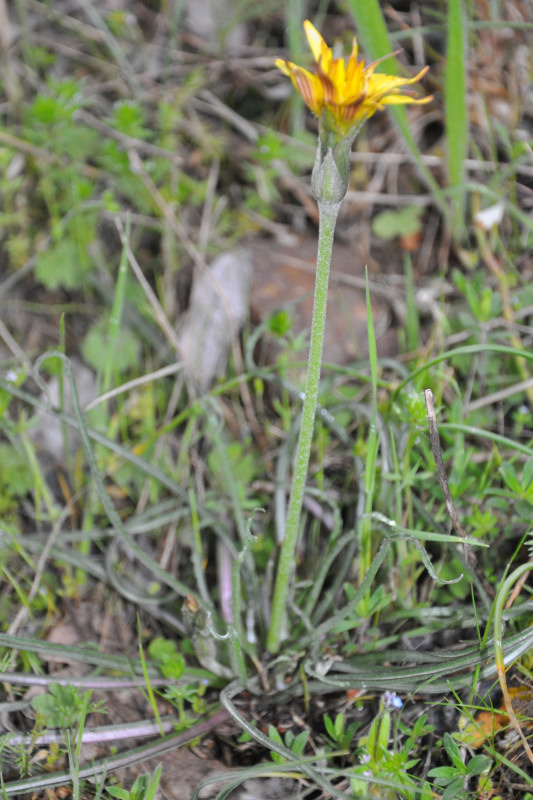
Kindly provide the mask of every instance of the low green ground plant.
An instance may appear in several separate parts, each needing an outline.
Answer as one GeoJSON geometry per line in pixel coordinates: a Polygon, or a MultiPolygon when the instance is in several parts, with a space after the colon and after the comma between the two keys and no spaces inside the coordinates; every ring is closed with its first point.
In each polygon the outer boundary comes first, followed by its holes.
{"type": "Polygon", "coordinates": [[[153,775],[146,773],[138,777],[134,782],[130,790],[112,786],[107,789],[109,795],[120,800],[154,800],[157,792],[162,770],[161,764],[155,770],[153,775]]]}

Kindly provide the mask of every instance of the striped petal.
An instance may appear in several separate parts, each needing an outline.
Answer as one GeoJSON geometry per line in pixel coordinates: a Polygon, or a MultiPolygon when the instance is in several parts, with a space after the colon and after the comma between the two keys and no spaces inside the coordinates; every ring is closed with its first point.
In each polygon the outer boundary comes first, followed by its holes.
{"type": "Polygon", "coordinates": [[[365,120],[387,105],[421,104],[431,101],[431,97],[415,98],[409,92],[402,93],[403,87],[416,83],[426,74],[428,67],[423,68],[415,77],[407,79],[374,72],[379,61],[365,66],[364,60],[359,60],[357,42],[354,36],[350,57],[346,60],[335,58],[321,35],[307,19],[304,23],[305,34],[315,62],[315,74],[284,59],[277,59],[275,63],[290,79],[312,112],[323,119],[328,128],[339,138],[347,136],[365,120]]]}

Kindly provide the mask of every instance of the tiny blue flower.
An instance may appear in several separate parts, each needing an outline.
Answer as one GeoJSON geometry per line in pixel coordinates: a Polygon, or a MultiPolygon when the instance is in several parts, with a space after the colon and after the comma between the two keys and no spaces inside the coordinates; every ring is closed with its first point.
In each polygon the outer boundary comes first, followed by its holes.
{"type": "Polygon", "coordinates": [[[399,696],[394,692],[386,691],[383,696],[383,701],[385,708],[392,708],[401,709],[403,706],[403,702],[399,696]]]}

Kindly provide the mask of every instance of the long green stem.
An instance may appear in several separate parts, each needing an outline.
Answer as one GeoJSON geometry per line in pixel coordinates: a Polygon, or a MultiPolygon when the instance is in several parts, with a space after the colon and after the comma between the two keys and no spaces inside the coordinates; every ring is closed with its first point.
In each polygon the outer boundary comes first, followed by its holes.
{"type": "Polygon", "coordinates": [[[319,203],[319,224],[317,266],[312,324],[307,374],[301,424],[296,456],[296,460],[290,495],[284,539],[281,548],[272,604],[272,615],[267,640],[267,649],[272,653],[278,652],[283,630],[290,581],[293,573],[295,552],[299,533],[302,507],[313,436],[320,376],[325,326],[329,276],[334,232],[340,203],[319,203]]]}

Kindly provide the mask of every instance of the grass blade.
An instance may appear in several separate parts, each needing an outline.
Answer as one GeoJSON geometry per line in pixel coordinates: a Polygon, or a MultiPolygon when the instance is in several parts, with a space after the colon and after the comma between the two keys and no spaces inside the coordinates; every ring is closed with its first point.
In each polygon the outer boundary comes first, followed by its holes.
{"type": "Polygon", "coordinates": [[[451,199],[452,205],[452,232],[458,241],[464,231],[465,184],[465,162],[468,152],[468,118],[466,93],[467,89],[466,74],[467,39],[465,3],[461,0],[451,0],[448,4],[447,39],[447,48],[444,77],[445,123],[447,147],[447,163],[449,184],[453,191],[451,199]]]}
{"type": "MultiPolygon", "coordinates": [[[[377,427],[377,350],[368,279],[368,271],[366,271],[366,302],[369,357],[371,376],[372,398],[372,406],[365,462],[365,515],[361,523],[360,553],[359,562],[359,581],[360,587],[370,569],[372,557],[372,519],[371,519],[376,481],[377,458],[379,446],[379,435],[377,427]]],[[[366,594],[362,606],[367,614],[370,597],[366,594]]]]}

